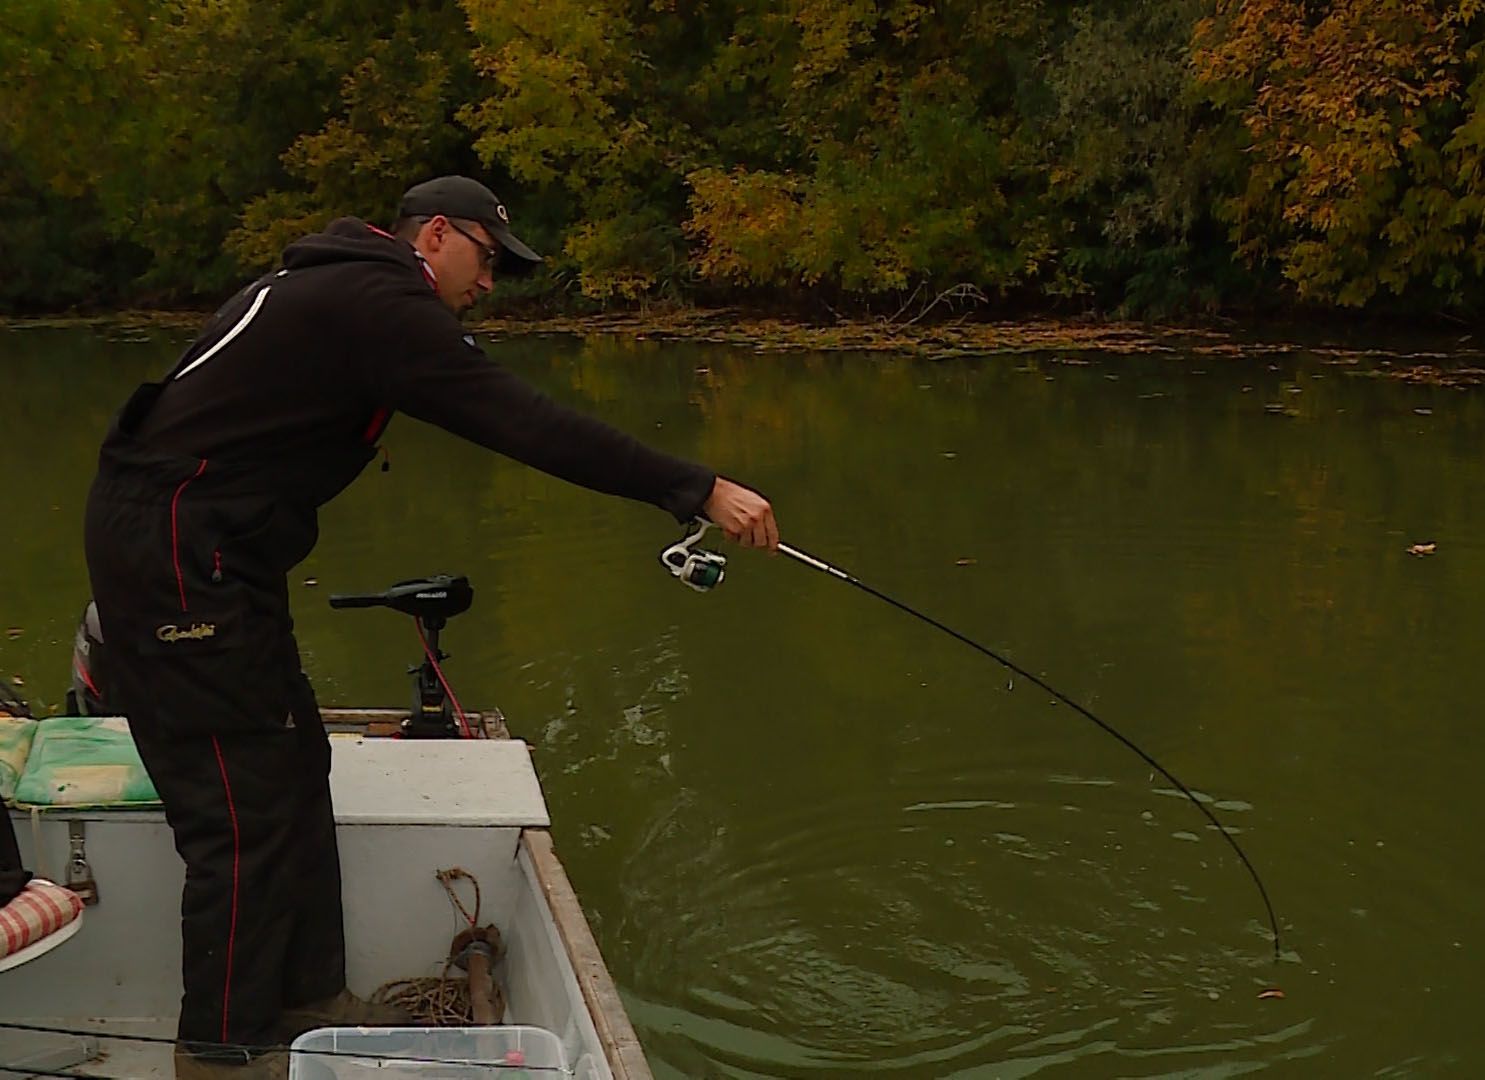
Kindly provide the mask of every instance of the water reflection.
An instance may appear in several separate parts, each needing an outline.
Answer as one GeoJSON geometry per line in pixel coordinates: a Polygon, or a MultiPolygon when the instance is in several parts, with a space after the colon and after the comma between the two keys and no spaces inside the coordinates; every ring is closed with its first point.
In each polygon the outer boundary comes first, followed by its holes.
{"type": "MultiPolygon", "coordinates": [[[[1272,964],[1261,906],[1240,865],[1192,805],[1112,739],[974,653],[790,561],[734,552],[727,585],[704,597],[677,586],[654,558],[680,531],[659,513],[574,490],[401,417],[390,430],[391,473],[369,473],[324,514],[321,545],[295,579],[296,620],[307,663],[325,702],[402,704],[418,644],[404,621],[383,613],[331,613],[323,598],[438,570],[469,574],[476,607],[445,630],[449,675],[466,704],[498,703],[535,750],[561,851],[659,1074],[672,1077],[853,1077],[1469,1075],[1485,1053],[1473,1008],[1485,988],[1476,915],[1482,677],[1484,401],[1479,394],[1355,376],[1307,353],[1226,359],[1025,356],[936,364],[860,356],[762,356],[726,349],[562,338],[504,344],[493,351],[546,388],[666,447],[758,484],[777,500],[787,537],[1012,657],[1126,732],[1208,800],[1263,872],[1286,931],[1285,962],[1272,964]]],[[[86,596],[77,530],[102,427],[134,381],[165,369],[181,335],[30,331],[0,335],[7,390],[0,573],[1,673],[21,676],[40,703],[60,700],[73,621],[86,596]]]]}

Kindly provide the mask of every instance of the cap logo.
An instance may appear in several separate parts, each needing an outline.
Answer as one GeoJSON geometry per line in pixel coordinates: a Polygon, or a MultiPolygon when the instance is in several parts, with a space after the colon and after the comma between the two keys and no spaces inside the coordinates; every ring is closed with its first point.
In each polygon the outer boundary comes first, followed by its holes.
{"type": "Polygon", "coordinates": [[[497,202],[496,211],[497,215],[502,222],[509,225],[508,213],[503,204],[498,204],[497,202]]]}

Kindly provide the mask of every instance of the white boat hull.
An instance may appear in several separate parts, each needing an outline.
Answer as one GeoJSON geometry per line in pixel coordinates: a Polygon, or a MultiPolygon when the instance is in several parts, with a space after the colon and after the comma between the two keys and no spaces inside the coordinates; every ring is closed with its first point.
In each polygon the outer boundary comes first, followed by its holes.
{"type": "MultiPolygon", "coordinates": [[[[525,743],[504,739],[456,741],[393,740],[337,735],[333,740],[332,789],[341,859],[349,989],[365,997],[390,980],[442,974],[452,937],[467,924],[452,904],[436,872],[460,866],[480,882],[480,924],[496,924],[506,949],[495,970],[506,1000],[505,1022],[538,1025],[558,1035],[572,1075],[589,1080],[649,1080],[643,1054],[550,841],[547,812],[525,743]]],[[[82,833],[100,902],[87,909],[83,927],[73,940],[0,977],[0,1014],[7,1022],[158,1038],[160,1042],[130,1042],[0,1029],[0,1066],[25,1060],[33,1067],[64,1068],[77,1073],[167,1080],[180,992],[179,904],[184,871],[160,810],[51,810],[41,813],[11,812],[28,869],[63,881],[71,834],[82,833]]],[[[474,892],[464,883],[459,895],[472,914],[474,892]]]]}

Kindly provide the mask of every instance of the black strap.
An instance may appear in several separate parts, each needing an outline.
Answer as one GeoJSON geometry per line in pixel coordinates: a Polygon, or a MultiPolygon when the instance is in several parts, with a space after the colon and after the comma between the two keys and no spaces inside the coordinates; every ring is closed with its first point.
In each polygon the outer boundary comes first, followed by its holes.
{"type": "Polygon", "coordinates": [[[4,820],[0,828],[0,907],[6,905],[20,893],[33,875],[22,867],[19,849],[9,811],[0,804],[0,815],[4,820]]]}

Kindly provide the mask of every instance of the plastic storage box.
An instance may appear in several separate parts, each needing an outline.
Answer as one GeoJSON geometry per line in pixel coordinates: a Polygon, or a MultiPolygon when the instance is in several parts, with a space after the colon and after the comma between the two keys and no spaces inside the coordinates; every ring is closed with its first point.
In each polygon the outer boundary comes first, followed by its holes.
{"type": "Polygon", "coordinates": [[[547,1029],[526,1025],[449,1028],[321,1028],[300,1035],[291,1045],[289,1080],[500,1080],[565,1080],[571,1076],[559,1038],[547,1029]]]}

